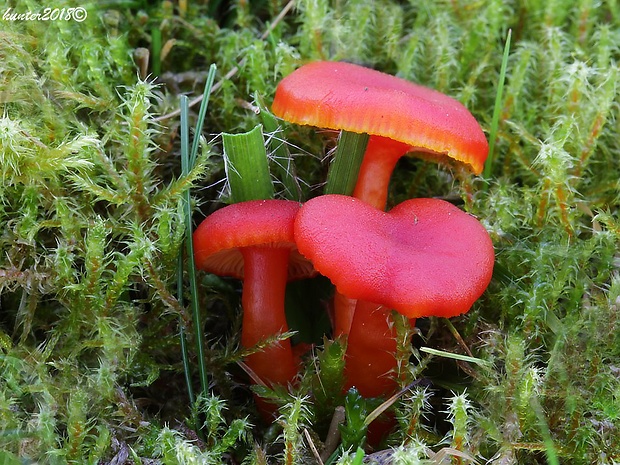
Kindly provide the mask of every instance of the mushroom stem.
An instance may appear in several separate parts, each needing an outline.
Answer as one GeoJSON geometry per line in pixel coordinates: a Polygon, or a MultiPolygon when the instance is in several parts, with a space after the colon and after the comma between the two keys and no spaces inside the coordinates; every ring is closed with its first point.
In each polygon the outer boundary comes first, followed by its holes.
{"type": "Polygon", "coordinates": [[[411,146],[395,140],[380,136],[371,136],[369,140],[353,194],[353,196],[358,198],[380,210],[385,210],[387,200],[388,188],[391,176],[396,164],[401,157],[411,150],[411,146]]]}
{"type": "Polygon", "coordinates": [[[393,372],[396,368],[395,354],[397,349],[396,336],[390,310],[384,306],[362,300],[358,300],[347,343],[345,373],[345,389],[355,386],[363,397],[376,397],[391,393],[396,389],[397,385],[393,372]]]}
{"type": "Polygon", "coordinates": [[[334,329],[333,327],[334,338],[341,336],[345,336],[349,334],[355,312],[357,301],[356,299],[352,299],[340,293],[336,290],[333,297],[334,313],[334,329]]]}
{"type": "MultiPolygon", "coordinates": [[[[388,187],[392,173],[399,159],[411,149],[409,145],[381,136],[370,136],[355,187],[352,195],[380,210],[385,210],[387,202],[388,187]]],[[[336,292],[334,298],[334,336],[348,335],[355,311],[356,301],[336,292]]]]}
{"type": "MultiPolygon", "coordinates": [[[[252,347],[265,339],[289,331],[285,316],[284,300],[290,251],[289,247],[253,246],[240,249],[243,255],[245,271],[242,300],[243,312],[241,343],[246,348],[252,347]]],[[[268,386],[285,385],[297,375],[297,365],[294,359],[290,341],[287,339],[270,345],[246,358],[246,363],[268,386]]]]}

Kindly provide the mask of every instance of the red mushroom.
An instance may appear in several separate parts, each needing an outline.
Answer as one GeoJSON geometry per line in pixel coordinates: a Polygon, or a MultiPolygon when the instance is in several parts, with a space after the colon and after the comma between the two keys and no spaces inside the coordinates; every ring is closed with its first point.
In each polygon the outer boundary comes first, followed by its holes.
{"type": "Polygon", "coordinates": [[[466,166],[476,174],[481,174],[488,152],[488,144],[482,129],[470,112],[458,101],[442,93],[372,69],[344,62],[313,62],[301,67],[282,80],[277,87],[272,109],[276,115],[289,122],[371,135],[364,157],[354,195],[377,208],[385,209],[389,181],[396,162],[404,153],[415,152],[421,156],[437,160],[452,160],[466,166]]]}
{"type": "MultiPolygon", "coordinates": [[[[353,64],[340,62],[312,62],[301,67],[282,80],[277,88],[272,108],[274,114],[289,122],[371,135],[366,150],[353,195],[380,209],[385,210],[389,183],[393,169],[400,157],[409,152],[431,159],[443,161],[451,160],[467,167],[477,175],[481,172],[488,153],[488,143],[480,126],[468,110],[456,100],[439,92],[381,72],[353,64]]],[[[356,302],[336,293],[334,301],[335,311],[335,335],[348,334],[356,302]]]]}
{"type": "MultiPolygon", "coordinates": [[[[403,202],[387,213],[378,210],[356,198],[337,195],[324,195],[310,200],[300,210],[295,221],[295,238],[299,251],[314,264],[317,271],[331,279],[339,292],[348,297],[364,301],[363,306],[385,307],[374,315],[356,310],[347,348],[347,382],[349,386],[355,385],[363,395],[372,396],[385,393],[385,383],[378,384],[376,380],[389,375],[394,368],[394,357],[386,357],[382,354],[371,354],[368,347],[362,347],[354,341],[367,338],[368,326],[381,328],[385,332],[386,309],[393,309],[410,318],[433,316],[451,317],[468,311],[474,302],[479,298],[490,282],[494,260],[493,244],[485,228],[473,217],[447,202],[435,199],[414,199],[403,202]]],[[[382,335],[375,334],[380,340],[382,335]]]]}
{"type": "MultiPolygon", "coordinates": [[[[195,261],[198,268],[219,275],[236,277],[244,280],[242,298],[243,313],[241,343],[243,347],[250,348],[269,337],[273,337],[288,331],[284,308],[285,287],[288,280],[308,277],[316,273],[309,262],[299,254],[294,243],[293,230],[294,219],[300,207],[298,202],[284,200],[258,200],[232,204],[213,213],[200,224],[193,234],[195,261]]],[[[247,357],[246,362],[256,375],[269,386],[285,385],[293,380],[299,370],[288,339],[273,344],[247,357]]]]}

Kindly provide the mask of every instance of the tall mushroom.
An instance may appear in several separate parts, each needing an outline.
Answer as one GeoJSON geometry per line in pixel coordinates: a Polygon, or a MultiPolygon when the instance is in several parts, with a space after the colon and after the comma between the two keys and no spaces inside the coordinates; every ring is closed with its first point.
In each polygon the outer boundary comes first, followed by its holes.
{"type": "MultiPolygon", "coordinates": [[[[492,274],[494,259],[493,245],[485,228],[472,216],[445,201],[434,199],[414,199],[403,202],[385,213],[355,198],[337,195],[323,195],[310,200],[300,209],[295,221],[295,238],[299,251],[314,264],[317,271],[331,279],[340,293],[364,303],[371,310],[356,311],[349,336],[346,357],[347,386],[356,386],[363,395],[371,397],[386,393],[394,383],[386,379],[395,368],[395,358],[384,353],[390,348],[384,346],[378,355],[369,347],[357,344],[356,339],[369,340],[363,333],[386,327],[383,320],[388,315],[387,310],[394,309],[409,318],[432,316],[450,317],[467,312],[488,286],[492,274]]],[[[379,341],[384,341],[383,334],[375,334],[379,341]]]]}
{"type": "MultiPolygon", "coordinates": [[[[370,136],[353,195],[381,210],[385,209],[390,178],[398,159],[409,151],[425,158],[462,164],[477,174],[481,172],[488,153],[488,144],[482,129],[470,112],[458,101],[442,93],[381,72],[350,63],[318,61],[304,65],[283,79],[278,85],[272,107],[274,114],[289,122],[366,134],[370,136]]],[[[335,335],[348,334],[356,303],[337,293],[335,297],[335,335]]]]}
{"type": "MultiPolygon", "coordinates": [[[[243,347],[250,348],[270,337],[276,336],[288,331],[284,308],[285,287],[288,280],[309,277],[316,273],[311,264],[298,253],[294,240],[293,231],[294,218],[300,207],[298,202],[283,200],[257,200],[233,204],[218,210],[209,216],[198,226],[193,235],[195,261],[198,268],[218,275],[235,277],[244,280],[242,298],[243,313],[241,343],[243,347]]],[[[285,385],[293,380],[298,370],[289,339],[272,344],[247,357],[246,362],[256,375],[269,386],[285,385]]]]}
{"type": "Polygon", "coordinates": [[[371,135],[361,168],[354,195],[379,209],[385,209],[389,179],[398,159],[407,152],[414,152],[420,156],[440,161],[450,160],[464,165],[477,174],[481,174],[488,152],[488,143],[480,126],[471,113],[458,101],[442,93],[378,71],[350,63],[318,61],[304,65],[283,79],[278,85],[272,107],[274,114],[289,122],[371,135]]]}

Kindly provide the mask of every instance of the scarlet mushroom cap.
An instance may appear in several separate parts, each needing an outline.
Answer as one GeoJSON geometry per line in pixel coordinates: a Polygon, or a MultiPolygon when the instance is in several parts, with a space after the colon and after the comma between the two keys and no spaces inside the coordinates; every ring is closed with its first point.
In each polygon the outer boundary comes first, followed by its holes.
{"type": "Polygon", "coordinates": [[[311,263],[299,254],[294,239],[293,223],[301,204],[293,201],[270,199],[271,200],[256,200],[232,204],[214,212],[199,225],[193,233],[194,255],[197,268],[222,276],[229,276],[244,280],[245,266],[242,251],[245,247],[259,246],[290,249],[288,272],[288,280],[302,279],[316,274],[311,263]]]}
{"type": "Polygon", "coordinates": [[[414,199],[405,201],[386,213],[376,209],[356,198],[339,195],[323,195],[310,200],[303,205],[295,219],[295,238],[299,251],[312,262],[317,270],[332,281],[339,292],[350,298],[376,303],[395,310],[410,318],[430,316],[452,317],[467,312],[488,286],[492,275],[494,259],[493,244],[485,228],[473,217],[446,201],[435,199],[414,199]]]}
{"type": "Polygon", "coordinates": [[[481,174],[488,152],[488,143],[480,126],[470,112],[458,101],[440,92],[385,73],[350,63],[318,61],[304,65],[283,79],[278,85],[272,106],[272,110],[276,116],[293,123],[367,134],[388,138],[403,143],[404,152],[413,150],[427,152],[431,158],[441,160],[447,157],[467,165],[476,174],[481,174]]]}

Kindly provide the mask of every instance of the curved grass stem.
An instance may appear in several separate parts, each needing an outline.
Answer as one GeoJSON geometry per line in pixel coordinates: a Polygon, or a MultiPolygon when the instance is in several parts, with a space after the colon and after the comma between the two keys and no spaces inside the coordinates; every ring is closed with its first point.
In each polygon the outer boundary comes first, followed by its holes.
{"type": "MultiPolygon", "coordinates": [[[[185,221],[185,251],[187,259],[187,268],[189,283],[194,331],[195,351],[197,356],[202,395],[206,395],[208,391],[208,379],[204,353],[204,338],[200,311],[198,304],[197,279],[196,281],[192,236],[192,217],[190,192],[188,188],[183,194],[183,205],[185,221]]],[[[213,63],[210,68],[203,95],[204,97],[199,112],[193,144],[190,152],[189,141],[189,133],[188,112],[189,108],[187,96],[181,96],[180,104],[181,112],[181,160],[182,176],[187,176],[194,166],[196,161],[201,129],[203,125],[208,106],[208,102],[216,72],[216,67],[213,63]]],[[[180,339],[185,377],[190,401],[193,405],[195,398],[191,378],[191,369],[186,338],[184,321],[180,321],[180,339]]],[[[183,251],[179,251],[177,283],[179,304],[183,307],[183,251]]]]}
{"type": "Polygon", "coordinates": [[[500,113],[501,113],[503,97],[503,90],[506,76],[506,72],[510,48],[512,31],[509,28],[504,49],[497,90],[493,113],[489,136],[489,152],[487,160],[485,164],[483,176],[487,181],[490,177],[495,157],[494,153],[498,129],[500,113]]]}

